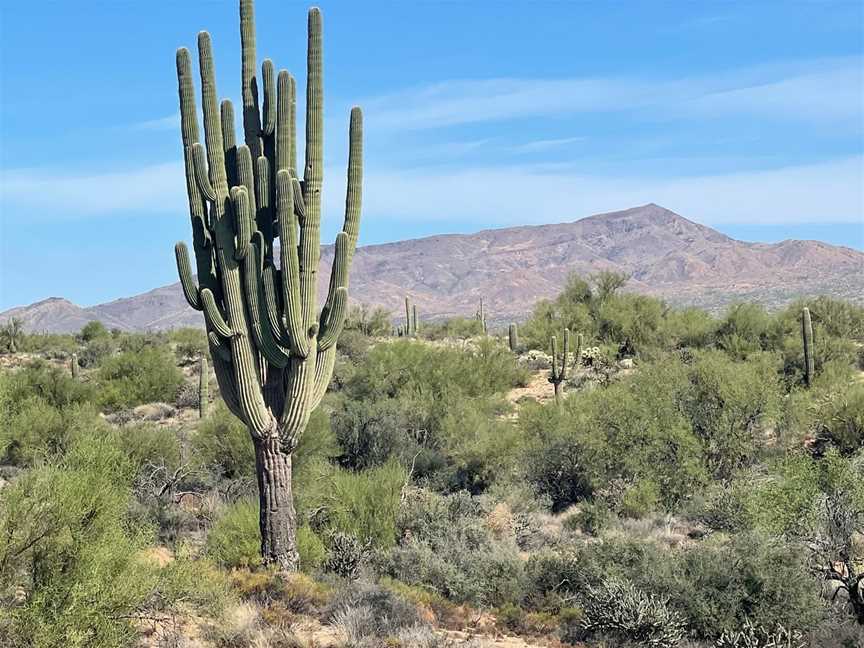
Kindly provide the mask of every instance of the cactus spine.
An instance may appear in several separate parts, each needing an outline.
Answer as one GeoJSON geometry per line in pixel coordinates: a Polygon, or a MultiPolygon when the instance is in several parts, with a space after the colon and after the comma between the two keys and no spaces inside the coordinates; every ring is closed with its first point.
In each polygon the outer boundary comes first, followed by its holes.
{"type": "Polygon", "coordinates": [[[812,384],[814,373],[814,367],[815,363],[813,349],[813,334],[811,318],[809,308],[805,307],[802,311],[802,334],[804,351],[805,369],[805,380],[808,387],[812,384]]]}
{"type": "Polygon", "coordinates": [[[272,62],[266,59],[257,78],[253,1],[240,0],[244,144],[235,142],[232,102],[225,100],[218,106],[211,38],[204,31],[198,37],[205,142],[200,141],[190,52],[182,47],[177,53],[182,139],[198,284],[194,281],[186,245],[178,242],[175,252],[184,295],[192,307],[203,312],[217,383],[227,407],[247,425],[255,447],[260,509],[261,550],[264,562],[290,572],[297,569],[296,522],[291,482],[292,455],[314,409],[322,400],[333,371],[336,343],[345,322],[349,268],[358,237],[362,181],[362,116],[359,108],[352,108],[350,119],[347,196],[344,223],[337,236],[327,298],[320,315],[317,310],[323,156],[322,19],[316,7],[308,12],[305,156],[302,181],[297,164],[296,83],[285,69],[276,74],[272,62]],[[279,241],[279,269],[274,261],[276,237],[279,241]],[[259,106],[259,88],[263,88],[263,105],[259,106]]]}
{"type": "Polygon", "coordinates": [[[70,364],[71,374],[73,379],[77,379],[79,374],[79,363],[77,353],[72,353],[71,358],[70,364]]]}
{"type": "Polygon", "coordinates": [[[201,356],[199,363],[199,418],[202,419],[206,418],[207,408],[209,401],[209,393],[208,389],[209,385],[209,370],[207,360],[205,356],[201,356]]]}
{"type": "Polygon", "coordinates": [[[562,388],[562,383],[566,380],[567,374],[567,365],[569,341],[569,331],[566,327],[563,332],[563,352],[559,359],[557,348],[557,339],[553,335],[551,339],[551,368],[550,375],[548,380],[553,386],[556,404],[560,404],[562,388]]]}

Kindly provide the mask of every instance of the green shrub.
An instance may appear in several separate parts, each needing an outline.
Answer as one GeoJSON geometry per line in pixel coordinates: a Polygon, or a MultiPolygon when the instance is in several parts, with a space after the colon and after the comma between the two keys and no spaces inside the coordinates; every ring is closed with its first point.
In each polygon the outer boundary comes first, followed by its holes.
{"type": "Polygon", "coordinates": [[[259,509],[258,502],[251,500],[240,500],[227,506],[208,532],[206,542],[206,554],[216,563],[227,568],[250,568],[261,564],[260,550],[259,509]]]}
{"type": "Polygon", "coordinates": [[[27,472],[0,492],[0,572],[0,624],[6,644],[12,648],[61,646],[73,648],[115,648],[130,645],[138,639],[133,618],[150,610],[166,610],[182,600],[192,603],[217,602],[219,586],[210,587],[214,577],[202,578],[192,563],[161,570],[141,553],[149,539],[145,531],[130,524],[127,515],[133,466],[110,432],[80,435],[63,458],[27,472]],[[15,596],[16,586],[24,589],[25,597],[15,596]]]}
{"type": "Polygon", "coordinates": [[[104,325],[99,320],[94,320],[87,323],[81,330],[79,334],[80,339],[85,342],[88,342],[95,339],[103,337],[108,337],[110,334],[104,325]]]}
{"type": "Polygon", "coordinates": [[[524,581],[523,564],[514,541],[496,538],[484,519],[489,512],[482,501],[463,492],[448,496],[440,496],[428,491],[416,490],[409,493],[400,511],[399,526],[400,543],[380,559],[380,567],[385,573],[406,583],[428,587],[454,601],[497,606],[518,601],[522,596],[524,581]]]}
{"type": "Polygon", "coordinates": [[[174,363],[173,358],[160,348],[146,347],[136,353],[125,352],[104,360],[98,371],[99,393],[99,401],[102,406],[112,410],[152,402],[171,402],[183,382],[183,376],[174,363]]]}
{"type": "Polygon", "coordinates": [[[170,331],[168,335],[168,340],[175,345],[175,353],[181,361],[188,362],[196,358],[204,356],[208,353],[208,344],[206,333],[203,329],[193,328],[181,328],[170,331]]]}
{"type": "Polygon", "coordinates": [[[218,400],[210,410],[206,418],[200,422],[196,431],[191,438],[192,456],[195,463],[219,479],[234,479],[255,475],[255,451],[249,432],[241,421],[232,415],[222,400],[218,400]]]}
{"type": "Polygon", "coordinates": [[[322,538],[333,532],[340,532],[354,536],[361,542],[370,542],[373,546],[383,548],[391,546],[397,537],[396,517],[399,507],[401,490],[407,478],[406,471],[393,461],[379,467],[356,473],[338,468],[319,460],[297,475],[295,490],[301,515],[315,513],[311,521],[313,528],[322,538]]]}

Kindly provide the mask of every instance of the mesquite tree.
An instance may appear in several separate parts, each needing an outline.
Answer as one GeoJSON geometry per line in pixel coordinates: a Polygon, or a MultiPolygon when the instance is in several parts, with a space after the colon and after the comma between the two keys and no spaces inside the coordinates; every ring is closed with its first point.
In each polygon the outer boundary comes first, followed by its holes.
{"type": "Polygon", "coordinates": [[[186,245],[178,242],[175,255],[184,293],[191,307],[203,311],[214,370],[225,405],[248,426],[255,449],[260,508],[261,551],[264,562],[288,571],[297,570],[296,521],[291,482],[292,455],[313,411],[321,401],[331,377],[336,355],[336,343],[344,324],[347,303],[348,271],[358,236],[362,180],[362,117],[359,107],[351,110],[347,196],[343,229],[337,236],[327,300],[319,314],[317,297],[323,165],[322,20],[318,8],[309,10],[304,164],[302,179],[298,176],[295,81],[286,70],[275,76],[273,63],[266,59],[257,78],[253,0],[240,0],[244,145],[235,142],[233,105],[227,100],[218,105],[210,34],[201,31],[198,38],[205,143],[200,143],[190,55],[184,47],[177,54],[183,149],[198,282],[194,282],[186,245]],[[259,105],[259,88],[263,88],[263,105],[259,105]]]}

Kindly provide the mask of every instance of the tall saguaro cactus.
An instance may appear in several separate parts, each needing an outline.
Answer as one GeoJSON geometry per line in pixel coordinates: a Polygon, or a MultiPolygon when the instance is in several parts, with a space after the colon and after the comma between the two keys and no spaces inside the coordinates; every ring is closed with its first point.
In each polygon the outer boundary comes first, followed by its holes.
{"type": "Polygon", "coordinates": [[[569,331],[566,327],[563,332],[563,352],[560,358],[560,363],[557,349],[557,339],[553,335],[551,339],[551,369],[548,381],[553,384],[555,400],[559,405],[562,391],[561,386],[567,376],[567,367],[569,340],[569,331]]]}
{"type": "Polygon", "coordinates": [[[261,551],[264,562],[289,571],[297,569],[296,522],[291,481],[292,455],[314,409],[318,406],[330,381],[346,312],[349,267],[358,237],[362,181],[362,116],[359,107],[350,111],[348,183],[344,223],[337,237],[328,294],[319,314],[317,295],[323,167],[322,17],[317,7],[308,12],[308,33],[305,154],[302,180],[297,168],[296,93],[294,78],[284,69],[276,74],[272,61],[265,60],[257,77],[253,0],[240,0],[243,120],[244,144],[236,143],[233,104],[227,99],[218,104],[210,34],[201,31],[198,41],[205,142],[200,142],[190,52],[182,47],[177,53],[183,151],[198,283],[194,281],[186,245],[178,243],[175,250],[183,291],[191,307],[203,311],[215,374],[226,406],[247,425],[255,448],[260,508],[261,551]]]}
{"type": "Polygon", "coordinates": [[[808,387],[812,384],[815,364],[813,348],[813,334],[811,318],[809,308],[805,307],[802,311],[802,334],[804,351],[805,369],[805,380],[808,387]]]}

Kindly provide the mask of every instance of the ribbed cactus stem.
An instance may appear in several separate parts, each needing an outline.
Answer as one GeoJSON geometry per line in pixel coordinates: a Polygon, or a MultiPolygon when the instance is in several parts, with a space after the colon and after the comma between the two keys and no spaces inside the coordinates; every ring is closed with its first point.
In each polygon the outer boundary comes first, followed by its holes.
{"type": "Polygon", "coordinates": [[[516,323],[510,323],[508,330],[508,338],[510,351],[516,353],[518,349],[518,329],[516,323]]]}
{"type": "Polygon", "coordinates": [[[805,371],[805,380],[808,387],[812,384],[815,372],[814,370],[815,364],[813,346],[813,334],[810,310],[806,307],[802,311],[802,334],[804,351],[805,371]]]}
{"type": "Polygon", "coordinates": [[[71,372],[73,379],[77,379],[79,374],[79,363],[77,353],[73,353],[71,356],[70,366],[71,372]]]}
{"type": "Polygon", "coordinates": [[[583,333],[577,334],[576,345],[574,356],[574,367],[578,368],[581,363],[581,357],[583,345],[583,333]]]}
{"type": "Polygon", "coordinates": [[[419,333],[419,324],[417,308],[416,304],[412,304],[412,325],[415,336],[419,333]]]}
{"type": "Polygon", "coordinates": [[[551,342],[551,367],[549,381],[553,385],[555,401],[560,404],[562,385],[567,376],[568,351],[569,343],[569,331],[566,327],[563,332],[563,352],[559,359],[557,347],[557,338],[552,335],[551,342]]]}
{"type": "Polygon", "coordinates": [[[320,254],[321,195],[323,180],[323,61],[321,12],[313,7],[308,15],[305,163],[302,171],[296,167],[296,88],[294,78],[284,69],[277,74],[271,60],[265,60],[258,77],[253,0],[240,0],[242,110],[244,142],[235,141],[233,104],[227,100],[218,103],[214,58],[209,34],[201,32],[198,39],[204,138],[201,142],[190,53],[185,48],[176,52],[185,173],[196,264],[194,273],[185,244],[178,244],[175,252],[184,295],[192,307],[203,311],[214,371],[226,407],[247,425],[256,449],[263,561],[289,571],[297,568],[296,523],[291,486],[291,456],[312,413],[325,394],[335,363],[337,341],[344,325],[348,295],[348,272],[358,237],[362,192],[362,112],[356,107],[350,112],[348,186],[342,230],[337,236],[327,298],[319,313],[317,295],[320,254]],[[273,259],[278,236],[280,260],[273,259]]]}
{"type": "Polygon", "coordinates": [[[199,418],[203,420],[206,416],[208,403],[209,403],[209,394],[208,390],[209,382],[209,369],[206,357],[202,356],[199,362],[199,418]]]}
{"type": "Polygon", "coordinates": [[[408,297],[405,297],[404,304],[405,302],[405,323],[404,332],[405,336],[411,337],[416,334],[414,327],[415,323],[412,319],[412,311],[410,301],[408,297]]]}

